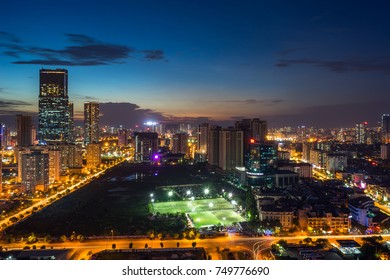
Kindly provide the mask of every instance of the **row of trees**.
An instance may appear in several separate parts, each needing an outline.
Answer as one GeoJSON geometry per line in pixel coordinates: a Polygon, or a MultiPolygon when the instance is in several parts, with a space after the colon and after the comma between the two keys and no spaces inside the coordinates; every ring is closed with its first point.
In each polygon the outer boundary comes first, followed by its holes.
{"type": "MultiPolygon", "coordinates": [[[[132,241],[130,244],[129,242],[129,249],[133,249],[134,247],[134,245],[132,241]]],[[[193,243],[191,244],[193,248],[195,248],[197,244],[197,242],[193,241],[195,242],[191,242],[193,243]]],[[[164,248],[164,244],[163,242],[159,242],[161,243],[159,244],[161,248],[164,248]]],[[[114,244],[116,243],[112,244],[112,249],[115,250],[116,248],[116,244],[114,244]]],[[[145,249],[149,248],[149,246],[146,242],[144,246],[145,249]]],[[[177,248],[181,247],[180,246],[180,242],[177,242],[176,245],[177,248]]]]}

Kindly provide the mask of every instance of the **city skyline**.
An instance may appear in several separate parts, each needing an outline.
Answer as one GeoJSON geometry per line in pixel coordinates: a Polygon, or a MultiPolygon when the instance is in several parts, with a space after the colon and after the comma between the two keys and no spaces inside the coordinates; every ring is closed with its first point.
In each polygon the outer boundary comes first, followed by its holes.
{"type": "MultiPolygon", "coordinates": [[[[2,77],[0,84],[0,119],[14,121],[17,114],[38,113],[39,68],[66,68],[69,72],[69,100],[75,104],[75,120],[82,121],[84,102],[118,103],[128,115],[157,121],[168,120],[231,122],[245,118],[260,118],[268,121],[270,126],[287,126],[350,127],[367,120],[369,126],[379,126],[382,114],[390,112],[388,92],[390,88],[388,77],[390,70],[388,48],[390,41],[386,35],[389,27],[386,11],[390,4],[379,1],[371,5],[330,2],[300,3],[247,1],[242,2],[228,1],[223,3],[202,1],[187,3],[172,1],[165,2],[149,1],[141,3],[130,1],[118,1],[113,5],[106,1],[78,3],[75,7],[72,2],[51,4],[45,1],[34,3],[23,1],[16,3],[4,3],[1,11],[0,50],[0,69],[2,77]]],[[[106,114],[117,112],[108,107],[106,114]]]]}

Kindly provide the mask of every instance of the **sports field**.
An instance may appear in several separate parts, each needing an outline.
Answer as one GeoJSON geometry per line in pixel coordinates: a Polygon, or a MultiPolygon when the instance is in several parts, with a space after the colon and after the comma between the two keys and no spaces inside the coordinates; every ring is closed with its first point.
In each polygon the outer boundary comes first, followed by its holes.
{"type": "Polygon", "coordinates": [[[194,200],[161,202],[153,204],[154,212],[165,213],[187,213],[191,218],[196,228],[197,227],[215,225],[219,224],[226,225],[230,225],[235,222],[239,222],[244,220],[239,214],[234,211],[233,205],[229,202],[222,198],[216,198],[214,199],[206,199],[194,200]]]}

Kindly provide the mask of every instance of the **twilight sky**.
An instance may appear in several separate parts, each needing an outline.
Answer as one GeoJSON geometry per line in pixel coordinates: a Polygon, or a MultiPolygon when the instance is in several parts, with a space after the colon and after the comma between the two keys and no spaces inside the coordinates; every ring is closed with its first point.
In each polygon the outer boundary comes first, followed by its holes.
{"type": "Polygon", "coordinates": [[[46,1],[6,1],[0,4],[0,122],[10,122],[16,113],[38,111],[39,68],[66,68],[69,72],[69,98],[75,103],[76,115],[82,118],[83,101],[92,101],[122,103],[118,112],[111,105],[105,107],[106,120],[120,111],[124,124],[130,124],[135,113],[138,119],[153,120],[172,119],[225,121],[256,117],[267,120],[270,126],[299,125],[330,127],[352,126],[357,122],[368,121],[370,126],[376,126],[383,113],[390,113],[390,1],[267,1],[258,0],[152,1],[99,1],[46,1]]]}

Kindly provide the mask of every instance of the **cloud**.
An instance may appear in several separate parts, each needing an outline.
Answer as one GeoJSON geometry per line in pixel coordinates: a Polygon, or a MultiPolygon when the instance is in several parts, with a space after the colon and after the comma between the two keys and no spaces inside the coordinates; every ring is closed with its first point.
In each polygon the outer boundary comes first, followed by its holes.
{"type": "Polygon", "coordinates": [[[132,128],[136,125],[141,125],[147,121],[151,121],[152,120],[158,122],[164,120],[165,118],[164,114],[150,109],[143,109],[136,104],[124,102],[118,103],[113,103],[100,103],[99,107],[101,115],[101,119],[100,124],[103,126],[108,125],[113,126],[117,126],[122,125],[128,128],[132,128]]]}
{"type": "Polygon", "coordinates": [[[0,31],[0,44],[4,41],[14,43],[18,43],[22,42],[21,40],[12,34],[11,34],[7,32],[0,31]]]}
{"type": "Polygon", "coordinates": [[[252,104],[265,104],[272,105],[277,104],[283,102],[283,100],[281,99],[275,99],[271,100],[263,99],[248,99],[244,100],[213,100],[209,102],[216,102],[229,103],[233,103],[252,104]]]}
{"type": "Polygon", "coordinates": [[[295,65],[312,65],[320,68],[324,68],[333,72],[339,73],[354,72],[380,72],[386,74],[390,74],[390,57],[375,57],[373,58],[356,58],[341,60],[327,60],[305,59],[283,59],[279,60],[276,64],[277,67],[289,67],[295,65]]]}
{"type": "Polygon", "coordinates": [[[14,35],[4,32],[0,32],[0,48],[4,49],[3,54],[7,56],[21,59],[11,62],[15,64],[54,65],[65,66],[93,66],[125,63],[129,59],[135,59],[149,61],[163,60],[165,56],[164,51],[160,49],[152,50],[139,50],[125,45],[108,43],[96,39],[82,34],[65,34],[68,41],[73,44],[60,49],[42,48],[41,47],[24,45],[14,35]]]}
{"type": "Polygon", "coordinates": [[[0,100],[0,108],[9,108],[17,106],[28,106],[33,104],[26,102],[22,101],[10,100],[0,100]]]}
{"type": "Polygon", "coordinates": [[[278,55],[286,55],[296,52],[300,50],[302,50],[302,48],[290,48],[277,52],[278,55]]]}
{"type": "Polygon", "coordinates": [[[73,98],[77,99],[88,100],[86,101],[91,100],[98,100],[98,98],[92,96],[86,95],[77,94],[73,94],[73,98]]]}
{"type": "Polygon", "coordinates": [[[147,60],[160,60],[164,58],[164,52],[161,50],[145,50],[141,52],[144,53],[144,58],[147,60]]]}

